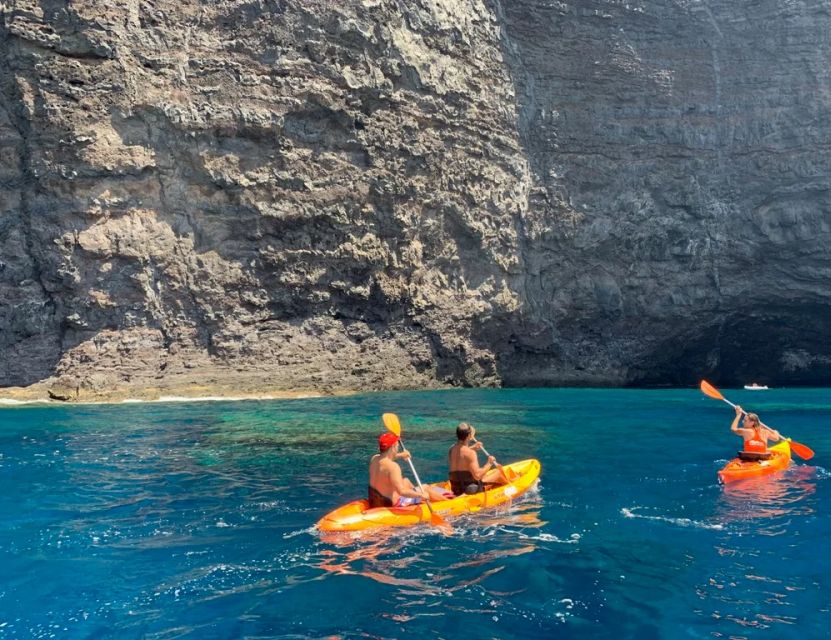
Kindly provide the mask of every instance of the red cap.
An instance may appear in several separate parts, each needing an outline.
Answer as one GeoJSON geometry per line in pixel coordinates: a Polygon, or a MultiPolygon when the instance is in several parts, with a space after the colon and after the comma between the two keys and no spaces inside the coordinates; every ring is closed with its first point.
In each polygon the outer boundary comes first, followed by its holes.
{"type": "Polygon", "coordinates": [[[397,443],[400,438],[394,434],[390,432],[386,432],[381,434],[378,439],[379,449],[381,453],[386,451],[397,443]]]}

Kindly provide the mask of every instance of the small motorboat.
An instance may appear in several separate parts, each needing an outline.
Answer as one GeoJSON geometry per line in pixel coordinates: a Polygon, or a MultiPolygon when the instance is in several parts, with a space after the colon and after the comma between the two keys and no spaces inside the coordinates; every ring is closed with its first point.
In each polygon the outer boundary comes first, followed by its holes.
{"type": "Polygon", "coordinates": [[[755,382],[748,385],[744,385],[744,389],[747,390],[767,390],[770,388],[766,385],[759,385],[755,382]]]}

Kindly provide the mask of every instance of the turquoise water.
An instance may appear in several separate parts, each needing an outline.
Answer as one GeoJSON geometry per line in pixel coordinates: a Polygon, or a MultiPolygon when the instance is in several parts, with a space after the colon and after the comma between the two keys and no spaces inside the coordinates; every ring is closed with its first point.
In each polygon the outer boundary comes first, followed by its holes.
{"type": "Polygon", "coordinates": [[[813,448],[818,455],[778,476],[727,489],[716,484],[716,472],[737,449],[738,439],[729,432],[732,409],[695,391],[553,390],[485,390],[376,394],[344,398],[264,402],[22,408],[0,410],[0,638],[627,638],[828,638],[831,604],[831,392],[823,390],[730,391],[727,396],[760,413],[765,422],[813,448]],[[457,421],[472,421],[489,451],[504,461],[536,456],[543,463],[540,487],[509,508],[455,519],[453,536],[426,526],[390,532],[323,538],[310,527],[329,510],[365,493],[366,469],[385,411],[397,412],[422,479],[439,479],[457,421]]]}

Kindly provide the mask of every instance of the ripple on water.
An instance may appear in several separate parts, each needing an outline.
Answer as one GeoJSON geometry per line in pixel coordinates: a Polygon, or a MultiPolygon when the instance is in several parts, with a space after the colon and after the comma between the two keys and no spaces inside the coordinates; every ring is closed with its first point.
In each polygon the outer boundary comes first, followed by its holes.
{"type": "MultiPolygon", "coordinates": [[[[563,622],[585,606],[575,599],[566,597],[551,598],[547,587],[539,590],[547,595],[528,605],[517,605],[514,596],[527,590],[525,567],[534,566],[532,557],[560,545],[578,545],[582,536],[575,533],[559,536],[545,529],[551,526],[539,517],[541,501],[536,497],[509,508],[452,519],[452,536],[427,526],[389,530],[320,534],[319,567],[333,577],[356,576],[394,590],[398,595],[395,614],[390,614],[390,620],[404,622],[423,617],[426,613],[418,603],[441,605],[441,612],[431,612],[432,616],[446,616],[450,612],[491,616],[496,621],[507,622],[516,618],[544,629],[563,622]],[[516,562],[523,557],[529,557],[528,561],[516,562]],[[517,572],[523,577],[521,581],[516,580],[517,572]]],[[[301,532],[290,532],[293,538],[301,532]]]]}
{"type": "Polygon", "coordinates": [[[700,521],[684,517],[661,515],[652,515],[641,513],[646,507],[635,507],[629,508],[621,508],[620,512],[625,518],[649,520],[668,524],[686,528],[690,527],[694,528],[716,530],[724,530],[725,526],[721,523],[712,523],[700,521]]]}
{"type": "MultiPolygon", "coordinates": [[[[713,460],[733,450],[723,409],[693,391],[651,392],[599,390],[480,391],[433,394],[388,394],[283,403],[16,409],[0,423],[0,513],[0,555],[0,638],[44,637],[281,637],[288,638],[511,637],[606,638],[744,637],[809,638],[827,635],[831,527],[827,468],[800,464],[760,484],[717,486],[713,460]],[[453,519],[453,536],[429,526],[328,537],[312,528],[320,516],[365,488],[365,470],[382,412],[392,409],[400,414],[419,470],[425,479],[444,475],[448,440],[460,415],[475,421],[486,446],[502,459],[541,458],[544,487],[506,508],[453,519]],[[704,425],[723,425],[724,441],[688,438],[704,425]],[[682,463],[665,452],[685,451],[682,463]]],[[[794,426],[780,413],[776,423],[816,449],[816,464],[828,458],[831,442],[824,434],[825,415],[810,416],[794,426]]]]}

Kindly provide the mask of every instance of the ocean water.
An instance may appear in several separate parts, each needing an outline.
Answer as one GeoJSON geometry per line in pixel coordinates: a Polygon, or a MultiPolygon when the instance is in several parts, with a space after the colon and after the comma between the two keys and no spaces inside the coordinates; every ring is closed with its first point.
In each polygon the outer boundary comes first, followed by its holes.
{"type": "Polygon", "coordinates": [[[740,443],[729,431],[732,409],[693,390],[670,391],[537,389],[388,393],[339,398],[280,401],[0,409],[0,638],[656,638],[828,638],[831,620],[831,391],[814,389],[725,392],[728,397],[761,414],[762,420],[815,449],[817,456],[778,475],[728,488],[718,485],[716,474],[740,443]],[[366,470],[385,411],[397,412],[421,478],[437,480],[445,474],[445,457],[459,419],[474,423],[486,448],[504,462],[535,456],[543,463],[539,487],[508,507],[453,520],[451,536],[427,525],[392,531],[321,536],[312,525],[329,510],[365,493],[366,470]]]}

